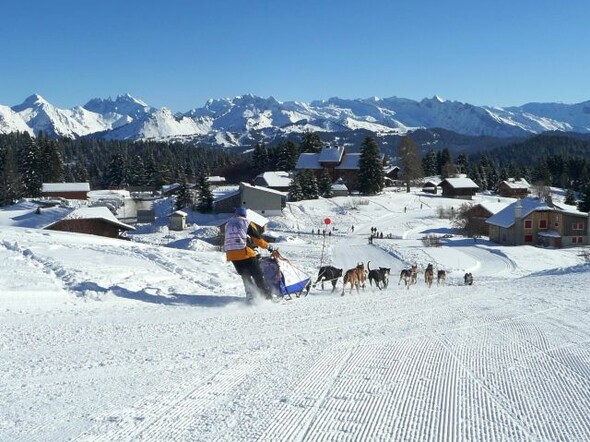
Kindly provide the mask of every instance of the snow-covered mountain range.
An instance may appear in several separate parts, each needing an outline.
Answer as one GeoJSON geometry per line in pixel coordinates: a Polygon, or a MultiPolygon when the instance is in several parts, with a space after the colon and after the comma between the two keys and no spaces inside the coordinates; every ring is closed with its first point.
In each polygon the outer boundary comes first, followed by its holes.
{"type": "Polygon", "coordinates": [[[505,108],[480,106],[433,97],[418,101],[396,97],[386,98],[348,99],[334,98],[306,103],[293,101],[285,102],[249,95],[207,101],[204,106],[182,113],[174,113],[166,108],[157,109],[127,94],[107,99],[94,98],[84,105],[69,109],[59,109],[36,94],[27,98],[23,103],[10,107],[0,105],[0,134],[18,131],[76,138],[90,135],[108,139],[145,140],[170,140],[199,141],[226,146],[247,144],[255,137],[274,138],[278,136],[307,131],[332,132],[347,132],[365,130],[378,134],[401,134],[420,128],[441,128],[464,135],[499,137],[503,138],[524,136],[549,131],[560,131],[590,133],[590,101],[574,104],[546,103],[530,103],[522,106],[505,108]]]}

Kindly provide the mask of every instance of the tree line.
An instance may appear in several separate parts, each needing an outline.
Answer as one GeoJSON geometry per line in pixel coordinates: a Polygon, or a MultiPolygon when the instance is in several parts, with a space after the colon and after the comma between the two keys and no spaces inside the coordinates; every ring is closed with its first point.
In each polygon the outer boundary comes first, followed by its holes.
{"type": "Polygon", "coordinates": [[[41,193],[42,182],[89,182],[92,189],[134,188],[144,190],[158,190],[165,184],[187,181],[193,183],[211,171],[221,170],[239,162],[239,157],[225,150],[191,146],[180,143],[139,142],[89,139],[51,139],[41,134],[34,138],[27,133],[0,134],[0,204],[5,205],[23,197],[38,197],[41,193]]]}

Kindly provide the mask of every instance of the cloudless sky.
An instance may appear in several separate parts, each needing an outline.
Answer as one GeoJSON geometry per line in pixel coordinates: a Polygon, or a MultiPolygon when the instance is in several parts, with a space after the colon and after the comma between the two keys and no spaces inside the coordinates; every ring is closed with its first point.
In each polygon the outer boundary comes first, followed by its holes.
{"type": "Polygon", "coordinates": [[[282,101],[309,101],[337,96],[343,98],[389,97],[394,96],[419,100],[433,95],[478,105],[508,106],[534,102],[555,102],[574,103],[590,100],[590,0],[380,0],[291,0],[27,0],[5,0],[0,11],[0,104],[13,106],[35,92],[62,109],[82,105],[94,97],[106,98],[128,93],[153,105],[183,112],[203,105],[208,98],[232,97],[249,93],[282,101]]]}

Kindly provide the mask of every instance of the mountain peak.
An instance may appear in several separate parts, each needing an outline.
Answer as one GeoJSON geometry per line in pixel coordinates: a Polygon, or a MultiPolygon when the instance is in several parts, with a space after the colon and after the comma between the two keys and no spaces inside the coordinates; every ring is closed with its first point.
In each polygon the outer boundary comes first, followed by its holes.
{"type": "Polygon", "coordinates": [[[20,104],[12,107],[12,110],[19,112],[25,109],[30,108],[36,108],[45,105],[49,104],[43,97],[36,93],[29,96],[20,104]]]}

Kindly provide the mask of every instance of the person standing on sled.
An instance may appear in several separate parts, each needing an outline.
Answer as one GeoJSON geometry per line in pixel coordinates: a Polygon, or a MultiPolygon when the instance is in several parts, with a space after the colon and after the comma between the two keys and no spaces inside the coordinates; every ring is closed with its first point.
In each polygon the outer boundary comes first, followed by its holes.
{"type": "Polygon", "coordinates": [[[271,252],[275,249],[260,237],[261,236],[255,224],[247,220],[247,211],[245,207],[238,207],[235,211],[234,217],[227,222],[225,228],[225,237],[224,246],[227,261],[231,261],[237,272],[242,278],[245,288],[247,300],[252,301],[257,286],[258,291],[267,299],[272,299],[272,296],[264,281],[263,274],[258,260],[259,258],[254,248],[258,246],[271,252]]]}

